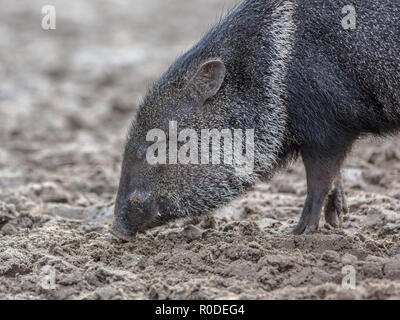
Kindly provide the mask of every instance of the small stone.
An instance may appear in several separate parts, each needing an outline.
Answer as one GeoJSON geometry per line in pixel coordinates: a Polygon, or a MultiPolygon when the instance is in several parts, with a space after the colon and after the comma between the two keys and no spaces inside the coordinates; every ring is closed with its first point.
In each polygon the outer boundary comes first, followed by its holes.
{"type": "Polygon", "coordinates": [[[1,228],[1,232],[5,235],[12,235],[17,233],[17,228],[13,225],[8,223],[6,224],[1,228]]]}
{"type": "Polygon", "coordinates": [[[358,259],[357,257],[348,253],[345,253],[342,258],[342,263],[346,265],[355,265],[357,263],[358,259]]]}
{"type": "Polygon", "coordinates": [[[80,272],[76,271],[71,274],[64,277],[59,281],[57,282],[61,285],[66,286],[74,285],[77,284],[83,280],[83,276],[80,272]]]}
{"type": "Polygon", "coordinates": [[[375,252],[379,251],[379,249],[377,245],[376,245],[374,241],[370,240],[367,240],[365,243],[367,249],[371,251],[375,252]]]}
{"type": "Polygon", "coordinates": [[[189,225],[185,227],[183,231],[183,235],[190,240],[195,240],[200,239],[202,234],[202,230],[199,228],[193,225],[189,225]]]}
{"type": "Polygon", "coordinates": [[[54,293],[56,301],[57,300],[66,300],[70,299],[73,294],[75,293],[75,289],[71,287],[62,287],[59,289],[54,293]]]}
{"type": "Polygon", "coordinates": [[[359,239],[363,242],[367,241],[366,240],[365,236],[363,234],[359,233],[358,236],[359,239]]]}
{"type": "Polygon", "coordinates": [[[372,255],[368,255],[365,259],[365,261],[370,262],[384,263],[385,262],[385,258],[380,257],[372,255]]]}
{"type": "Polygon", "coordinates": [[[322,260],[326,261],[327,262],[339,262],[340,260],[339,254],[335,251],[331,250],[325,250],[322,256],[322,260]]]}
{"type": "Polygon", "coordinates": [[[203,221],[200,226],[204,229],[216,229],[216,222],[215,217],[207,215],[203,220],[203,221]]]}
{"type": "Polygon", "coordinates": [[[160,253],[155,256],[154,256],[153,260],[155,264],[161,264],[167,260],[168,256],[168,254],[163,252],[160,253]]]}
{"type": "Polygon", "coordinates": [[[400,254],[392,258],[384,265],[383,270],[385,276],[393,280],[397,280],[400,279],[400,254]]]}
{"type": "Polygon", "coordinates": [[[121,262],[124,268],[130,268],[136,266],[139,262],[141,260],[142,256],[128,253],[125,253],[121,258],[121,262]]]}
{"type": "Polygon", "coordinates": [[[250,248],[261,249],[261,247],[257,242],[253,241],[254,242],[250,242],[248,245],[250,248]]]}
{"type": "Polygon", "coordinates": [[[97,298],[99,298],[101,300],[109,300],[113,298],[117,295],[118,295],[118,290],[110,286],[105,286],[107,287],[100,288],[95,291],[97,298]]]}

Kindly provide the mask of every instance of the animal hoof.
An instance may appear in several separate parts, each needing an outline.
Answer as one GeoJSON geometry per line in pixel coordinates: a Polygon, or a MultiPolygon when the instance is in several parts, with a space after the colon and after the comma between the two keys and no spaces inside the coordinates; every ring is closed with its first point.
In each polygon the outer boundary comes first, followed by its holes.
{"type": "Polygon", "coordinates": [[[335,188],[328,196],[327,202],[325,208],[325,217],[326,223],[335,228],[342,227],[343,215],[348,213],[348,209],[345,196],[343,189],[339,188],[335,188]]]}

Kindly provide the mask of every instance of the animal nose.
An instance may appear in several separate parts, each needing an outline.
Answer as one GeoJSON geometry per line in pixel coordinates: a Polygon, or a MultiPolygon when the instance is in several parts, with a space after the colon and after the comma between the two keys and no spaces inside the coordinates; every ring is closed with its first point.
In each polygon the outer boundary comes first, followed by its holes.
{"type": "Polygon", "coordinates": [[[134,238],[135,234],[139,231],[144,229],[147,225],[154,217],[158,210],[157,202],[153,198],[149,191],[137,189],[135,191],[125,194],[120,191],[116,200],[114,212],[114,222],[110,232],[121,239],[129,241],[129,240],[134,238]]]}
{"type": "Polygon", "coordinates": [[[136,233],[136,229],[128,222],[130,222],[127,216],[124,215],[121,211],[117,201],[114,208],[114,218],[110,231],[113,235],[120,239],[125,241],[129,241],[133,239],[134,238],[136,233]]]}

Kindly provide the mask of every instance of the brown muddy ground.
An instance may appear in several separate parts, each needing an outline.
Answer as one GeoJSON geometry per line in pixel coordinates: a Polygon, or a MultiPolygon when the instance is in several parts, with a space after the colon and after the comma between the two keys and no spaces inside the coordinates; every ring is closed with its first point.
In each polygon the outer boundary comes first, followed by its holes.
{"type": "Polygon", "coordinates": [[[109,233],[113,202],[117,186],[122,151],[126,129],[147,86],[161,74],[177,55],[194,43],[209,26],[218,19],[219,12],[232,6],[235,0],[134,0],[71,1],[1,0],[0,8],[0,299],[215,299],[219,298],[278,299],[332,299],[336,298],[367,299],[400,298],[400,138],[359,142],[346,164],[345,181],[351,213],[346,219],[342,230],[328,230],[321,220],[320,233],[310,236],[288,235],[299,217],[306,191],[303,167],[299,162],[275,177],[271,183],[260,185],[253,192],[220,211],[212,218],[195,221],[181,221],[151,231],[130,243],[119,243],[109,233]],[[55,4],[57,12],[57,30],[47,31],[41,29],[41,9],[43,4],[55,4]],[[342,268],[347,265],[355,267],[356,289],[342,288],[342,268]],[[53,269],[55,275],[53,288],[44,285],[51,276],[53,269]]]}

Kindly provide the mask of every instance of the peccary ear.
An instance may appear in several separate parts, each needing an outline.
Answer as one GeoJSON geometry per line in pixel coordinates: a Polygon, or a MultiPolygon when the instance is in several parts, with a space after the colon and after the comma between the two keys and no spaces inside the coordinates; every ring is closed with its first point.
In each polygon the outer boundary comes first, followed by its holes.
{"type": "Polygon", "coordinates": [[[201,65],[197,71],[194,77],[189,81],[188,87],[199,99],[202,104],[208,99],[215,95],[219,90],[222,84],[225,77],[226,72],[226,68],[223,62],[216,60],[210,60],[201,65]]]}

